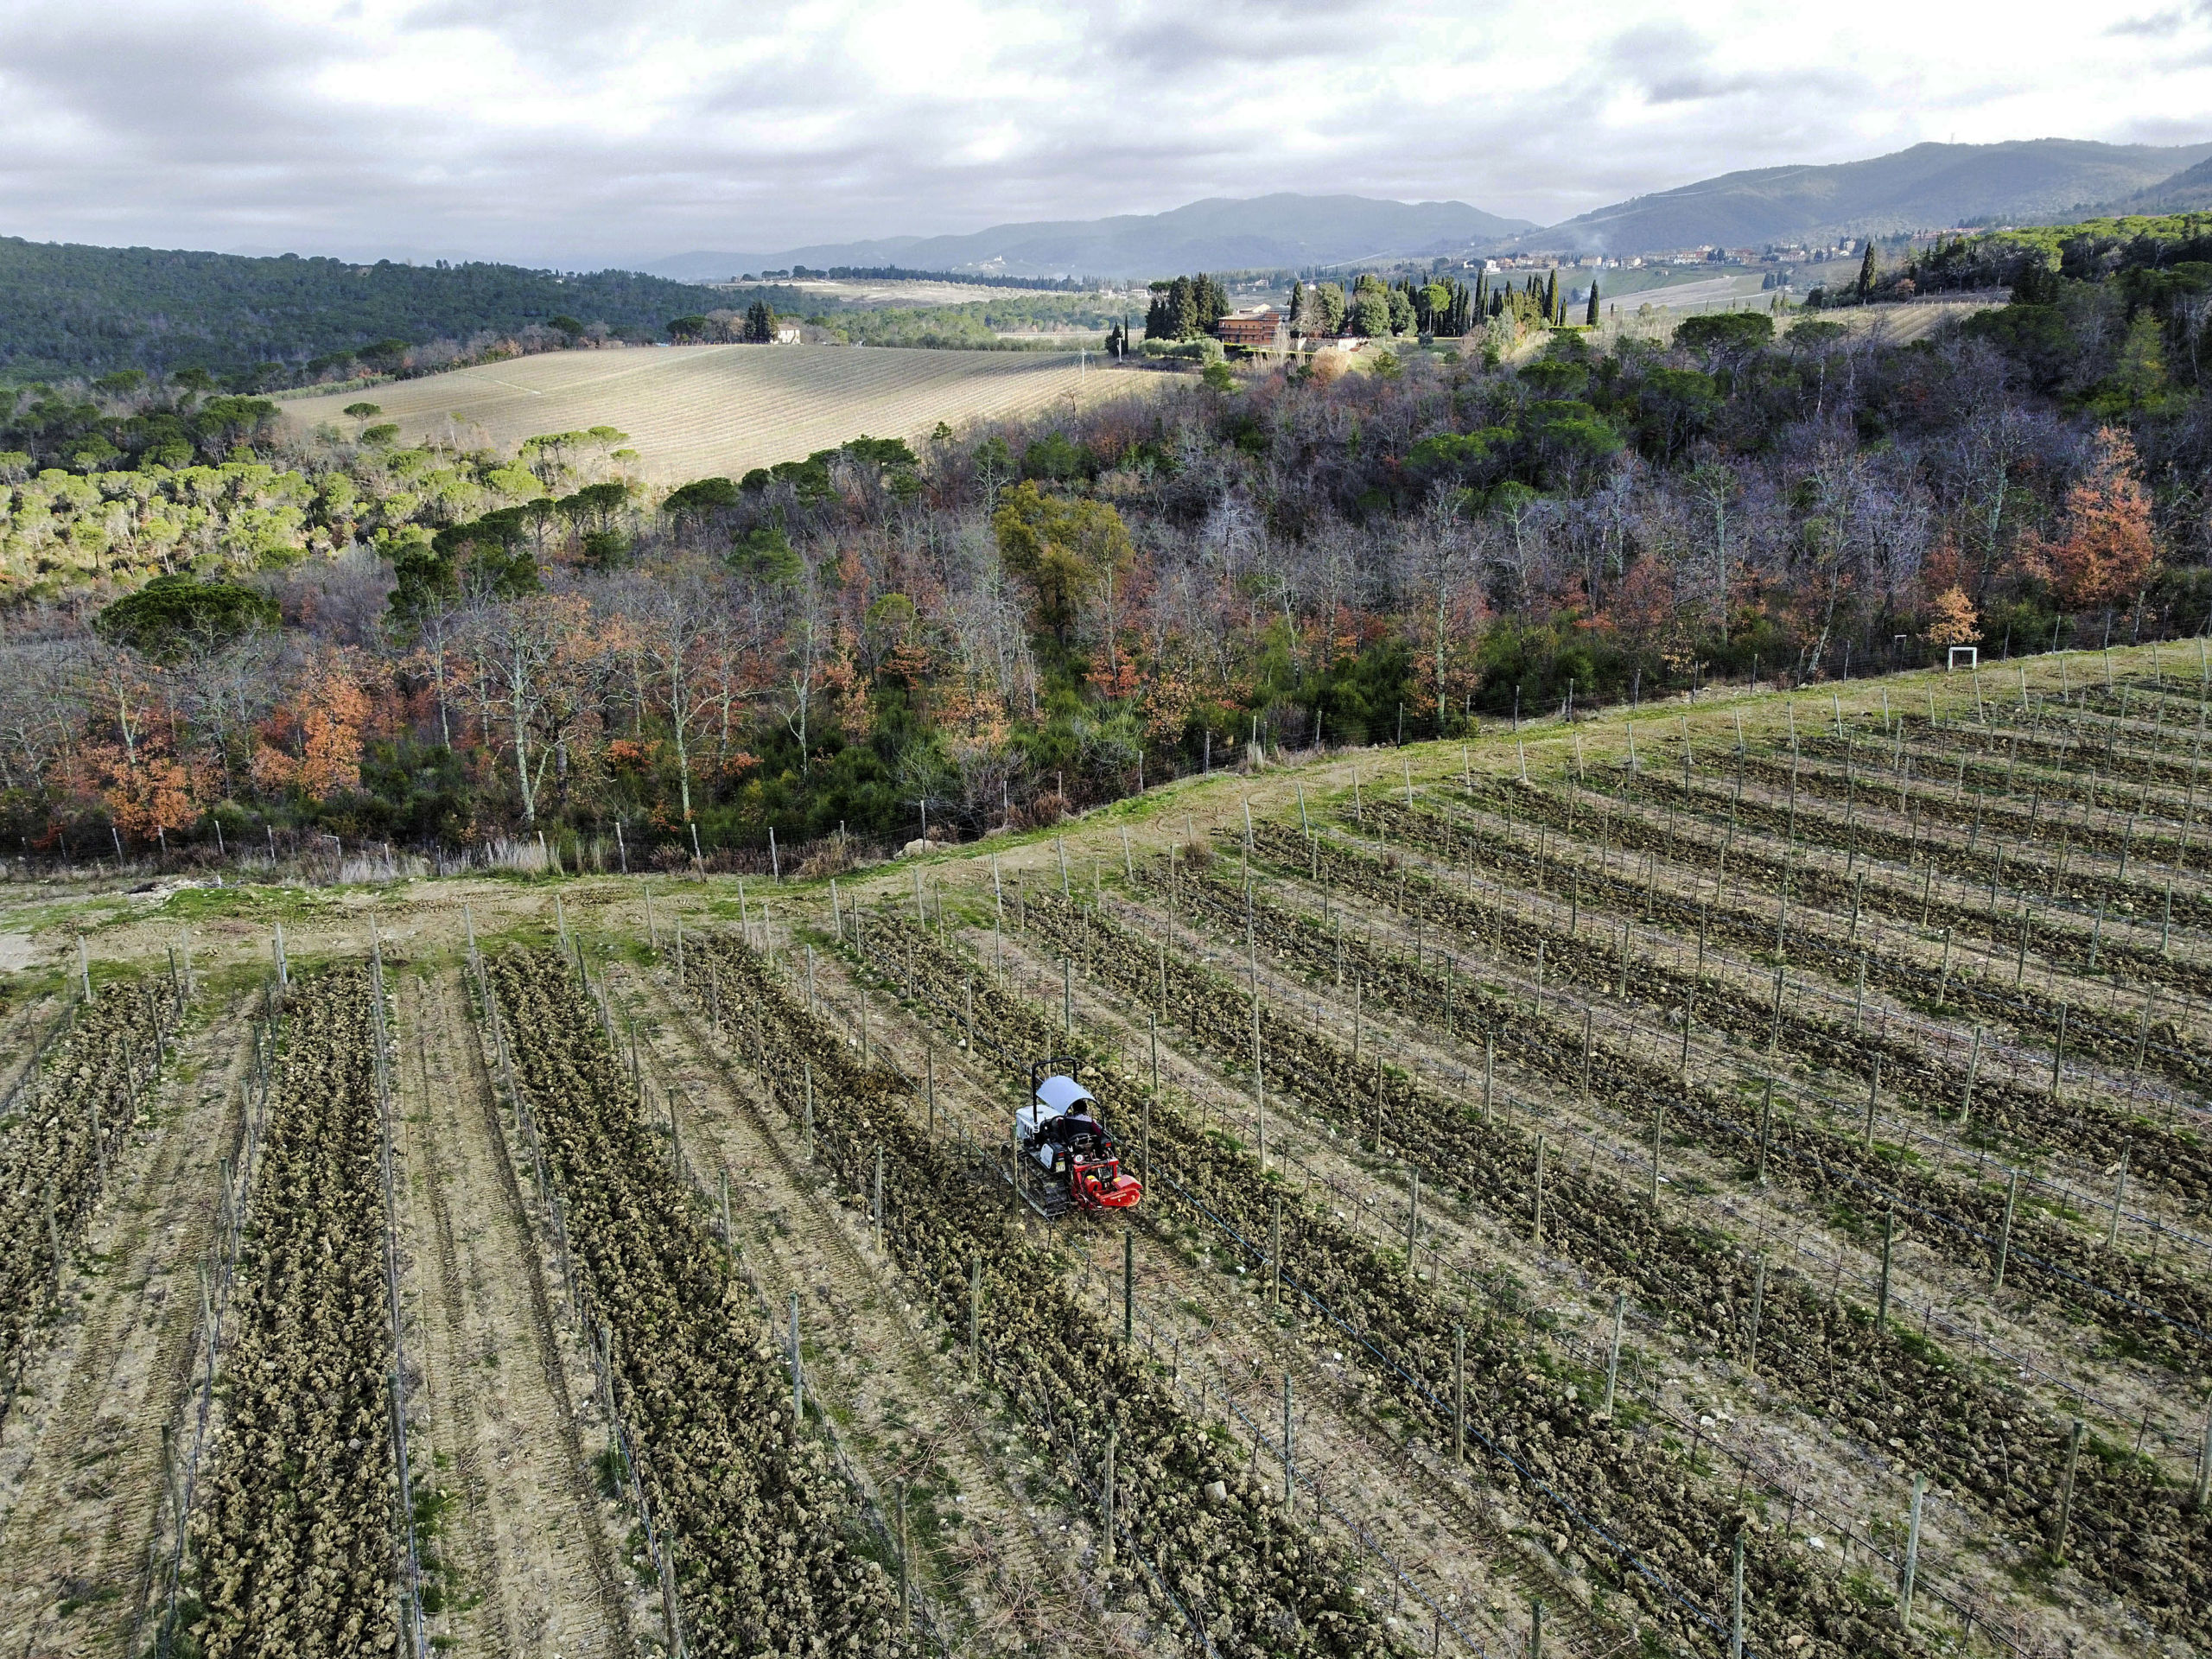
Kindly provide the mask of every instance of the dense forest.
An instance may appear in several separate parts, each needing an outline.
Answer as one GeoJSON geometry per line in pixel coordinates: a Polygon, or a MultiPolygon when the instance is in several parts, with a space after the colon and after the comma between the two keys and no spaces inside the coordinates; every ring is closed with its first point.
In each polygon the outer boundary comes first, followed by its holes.
{"type": "Polygon", "coordinates": [[[1036,820],[1248,752],[1449,734],[1470,721],[1657,696],[1726,677],[1803,682],[1937,659],[1949,643],[1978,643],[1989,657],[2202,632],[2212,620],[2212,425],[2203,390],[2206,269],[2141,241],[2013,277],[2016,299],[1906,346],[1836,321],[1746,313],[1690,318],[1664,343],[1544,322],[1505,308],[1449,350],[1378,343],[1359,356],[1185,376],[1130,369],[1130,395],[1058,419],[850,446],[655,498],[630,481],[620,432],[564,433],[508,456],[397,447],[366,414],[358,439],[289,437],[264,404],[172,381],[25,398],[0,417],[0,573],[13,600],[0,643],[0,804],[22,849],[193,847],[289,825],[412,845],[622,829],[636,855],[747,856],[849,830],[890,838],[1036,820]]]}
{"type": "MultiPolygon", "coordinates": [[[[629,272],[559,273],[494,264],[359,264],[330,258],[254,257],[168,250],[108,248],[0,238],[0,384],[135,371],[151,374],[202,369],[232,391],[257,391],[361,371],[386,373],[402,365],[410,350],[443,341],[457,357],[474,341],[525,334],[555,344],[598,338],[658,338],[667,318],[733,302],[723,292],[629,272]]],[[[801,290],[783,288],[757,296],[786,310],[801,302],[801,290]]]]}

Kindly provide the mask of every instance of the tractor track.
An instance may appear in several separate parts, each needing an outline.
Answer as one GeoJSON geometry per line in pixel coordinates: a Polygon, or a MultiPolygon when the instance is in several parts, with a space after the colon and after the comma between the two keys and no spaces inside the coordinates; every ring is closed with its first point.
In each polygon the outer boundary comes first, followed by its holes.
{"type": "MultiPolygon", "coordinates": [[[[481,1037],[462,1005],[467,996],[450,973],[440,975],[433,990],[443,1073],[462,1093],[454,1102],[454,1125],[470,1162],[480,1151],[492,1171],[497,1211],[481,1218],[493,1236],[489,1249],[506,1261],[527,1304],[526,1325],[537,1376],[524,1387],[530,1397],[516,1414],[512,1434],[543,1463],[545,1447],[554,1447],[562,1472],[556,1484],[571,1514],[586,1567],[581,1585],[573,1572],[552,1574],[552,1583],[518,1587],[578,1597],[577,1612],[600,1620],[597,1652],[622,1656],[639,1651],[601,1502],[589,1480],[589,1465],[569,1385],[569,1370],[547,1289],[540,1242],[515,1169],[481,1037]],[[468,1118],[476,1117],[481,1128],[471,1132],[468,1118]]],[[[543,1637],[588,1643],[593,1633],[588,1618],[580,1616],[563,1630],[550,1630],[550,1608],[542,1602],[530,1604],[528,1620],[543,1637]]],[[[489,1504],[493,1484],[479,1454],[473,1466],[477,1497],[489,1504]]],[[[505,1592],[514,1586],[516,1573],[495,1554],[495,1575],[487,1587],[505,1592]]],[[[476,1337],[478,1357],[513,1322],[498,1323],[496,1315],[476,1337]]],[[[437,1190],[445,1173],[432,1166],[429,1184],[437,1190]]],[[[503,1625],[518,1617],[511,1609],[499,1615],[503,1625]]],[[[456,1253],[453,1282],[461,1284],[456,1253]]],[[[473,1446],[483,1445],[480,1424],[473,1446]]],[[[454,1243],[448,1226],[442,1246],[454,1243]]]]}
{"type": "MultiPolygon", "coordinates": [[[[1225,1347],[1242,1332],[1278,1360],[1273,1374],[1290,1369],[1301,1400],[1325,1399],[1350,1446],[1334,1447],[1332,1468],[1340,1468],[1354,1454],[1421,1494],[1421,1514],[1521,1595],[1521,1605],[1539,1598],[1547,1603],[1548,1629],[1568,1652],[1596,1656],[1620,1649],[1623,1641],[1572,1599],[1558,1601],[1567,1573],[1530,1561],[1526,1547],[1501,1529],[1481,1500],[1402,1446],[1362,1398],[1358,1385],[1324,1367],[1311,1351],[1228,1296],[1220,1277],[1187,1264],[1162,1230],[1141,1205],[1136,1224],[1147,1292],[1157,1300],[1157,1285],[1171,1285],[1212,1310],[1201,1351],[1228,1392],[1225,1347]]],[[[938,1060],[939,1106],[966,1097],[970,1127],[986,1146],[996,1139],[993,1077],[977,1069],[984,1061],[979,1052],[952,1049],[938,1060]]],[[[1360,1509],[1363,1523],[1394,1532],[1401,1560],[1436,1553],[1435,1543],[1410,1536],[1408,1522],[1378,1514],[1370,1500],[1360,1509]]],[[[957,1016],[925,989],[910,985],[906,989],[955,1024],[957,1016]]],[[[1092,1264],[1106,1280],[1119,1273],[1118,1263],[1092,1264]]],[[[1250,1415],[1268,1423],[1272,1406],[1262,1402],[1250,1415]]],[[[1332,1489],[1338,1502],[1347,1496],[1339,1485],[1332,1489]]],[[[1172,1201],[1157,1193],[1152,1201],[1163,1205],[1172,1201]]],[[[910,1029],[908,1042],[925,1040],[910,1029]]]]}
{"type": "MultiPolygon", "coordinates": [[[[1285,1261],[1293,1272],[1313,1271],[1324,1286],[1333,1285],[1352,1317],[1376,1321],[1374,1332],[1356,1334],[1351,1350],[1379,1336],[1402,1351],[1395,1361],[1374,1350],[1381,1365],[1362,1361],[1370,1382],[1421,1415],[1426,1409],[1408,1365],[1437,1380],[1438,1332],[1442,1331],[1442,1371],[1450,1371],[1450,1320],[1437,1325],[1429,1310],[1415,1311],[1428,1295],[1408,1283],[1403,1268],[1392,1265],[1364,1235],[1351,1235],[1286,1190],[1281,1214],[1286,1230],[1282,1246],[1285,1261]]],[[[1548,1456],[1620,1458],[1624,1465],[1611,1472],[1587,1477],[1617,1495],[1646,1483],[1667,1494],[1656,1500],[1675,1510],[1669,1523],[1694,1528],[1700,1497],[1671,1490],[1680,1478],[1672,1466],[1643,1460],[1644,1454],[1617,1445],[1610,1433],[1584,1435],[1587,1408],[1573,1408],[1549,1430],[1534,1426],[1549,1406],[1552,1392],[1541,1387],[1523,1390],[1520,1384],[1539,1382],[1536,1372],[1523,1373],[1518,1338],[1503,1338],[1487,1325],[1468,1329],[1470,1381],[1505,1363],[1508,1347],[1516,1357],[1508,1369],[1513,1378],[1502,1421],[1493,1411],[1490,1433],[1533,1434],[1543,1441],[1548,1456]],[[1572,1435],[1564,1425],[1570,1419],[1578,1424],[1572,1435]]],[[[1243,1213],[1235,1219],[1250,1238],[1254,1226],[1266,1232],[1265,1205],[1256,1221],[1252,1211],[1257,1202],[1249,1155],[1200,1130],[1197,1122],[1169,1109],[1155,1126],[1173,1160],[1189,1154],[1198,1160],[1185,1171],[1206,1187],[1208,1205],[1225,1211],[1237,1208],[1236,1190],[1222,1185],[1220,1179],[1233,1168],[1244,1172],[1243,1213]]],[[[947,991],[975,967],[931,939],[925,943],[911,922],[893,918],[870,922],[863,934],[867,949],[895,985],[906,982],[906,957],[913,957],[916,974],[926,960],[947,991]],[[887,948],[876,936],[888,935],[898,949],[887,948]]],[[[1058,1042],[1058,1029],[1019,994],[992,982],[1000,976],[975,972],[978,1027],[988,1018],[998,1040],[1027,1049],[1058,1042]]],[[[1669,1624],[1685,1635],[1691,1627],[1682,1620],[1679,1590],[1668,1587],[1665,1577],[1652,1579],[1639,1551],[1631,1549],[1618,1582],[1632,1592],[1626,1599],[1649,1599],[1645,1617],[1656,1622],[1660,1639],[1666,1640],[1669,1624]]],[[[1817,1610],[1828,1590],[1808,1580],[1783,1583],[1795,1569],[1762,1565],[1777,1575],[1772,1589],[1762,1588],[1761,1595],[1802,1598],[1794,1605],[1817,1610]]],[[[1524,1491],[1527,1503],[1549,1518],[1545,1503],[1564,1503],[1557,1492],[1541,1481],[1524,1491]]],[[[1049,911],[1056,922],[1070,906],[1055,893],[1041,902],[1032,899],[1023,909],[1049,911]]],[[[1881,1640],[1862,1624],[1851,1632],[1860,1650],[1878,1650],[1881,1640]]],[[[1515,1465],[1501,1478],[1501,1484],[1527,1484],[1529,1471],[1515,1465]]],[[[1109,1076],[1105,1101],[1111,1112],[1121,1083],[1109,1076]]],[[[1485,1432],[1471,1411],[1470,1429],[1478,1439],[1485,1432]]],[[[1494,1442],[1510,1450],[1523,1443],[1517,1438],[1494,1442]]],[[[1496,1382],[1505,1389],[1507,1370],[1498,1370],[1496,1382]]],[[[1578,1513],[1573,1503],[1565,1503],[1568,1515],[1578,1513]]],[[[1033,913],[1024,925],[1039,925],[1033,913]]],[[[1501,1403],[1493,1391],[1493,1409],[1501,1403]]]]}
{"type": "Polygon", "coordinates": [[[82,1320],[66,1324],[33,1373],[54,1379],[51,1387],[31,1386],[49,1413],[22,1412],[6,1425],[21,1452],[5,1460],[13,1495],[0,1524],[0,1643],[32,1659],[111,1653],[124,1642],[149,1578],[146,1554],[162,1499],[162,1427],[174,1419],[186,1391],[200,1333],[188,1268],[205,1253],[216,1231],[217,1154],[233,1146],[241,1122],[249,1046],[239,1039],[248,1012],[239,1005],[225,1009],[186,1044],[188,1056],[229,1061],[219,1082],[205,1079],[175,1116],[131,1135],[143,1163],[126,1189],[111,1194],[78,1249],[72,1290],[103,1281],[113,1287],[92,1300],[82,1320]]]}
{"type": "MultiPolygon", "coordinates": [[[[992,1563],[991,1581],[967,1586],[1006,1602],[1021,1584],[1052,1584],[1059,1606],[1002,1606],[1006,1622],[1033,1637],[1056,1630],[1072,1652],[1105,1654],[1128,1651],[1094,1621],[1086,1627],[1090,1639],[1069,1638],[1067,1616],[1079,1607],[1094,1619],[1105,1610],[1094,1588],[1070,1572],[1065,1553],[1049,1546],[1033,1513],[1035,1503],[1014,1486],[986,1440],[982,1420],[915,1322],[909,1290],[896,1268],[873,1259],[853,1233],[842,1206],[788,1145],[763,1102],[766,1083],[755,1068],[724,1055],[725,1039],[702,1026],[694,1002],[646,976],[638,986],[637,999],[661,1019],[640,1021],[641,1048],[675,1097],[692,1109],[692,1144],[711,1143],[726,1167],[733,1150],[765,1154],[791,1197],[773,1212],[779,1230],[789,1233],[767,1251],[746,1251],[748,1264],[766,1255],[778,1279],[777,1292],[810,1291],[819,1307],[847,1320],[866,1304],[880,1304],[881,1325],[893,1335],[904,1373],[922,1402],[961,1399],[955,1409],[937,1408],[966,1450],[956,1475],[965,1491],[995,1492],[1001,1519],[1020,1516],[1025,1524],[1001,1526],[993,1535],[1007,1554],[992,1563]],[[707,1086],[735,1108],[737,1135],[709,1120],[669,1058],[652,1042],[664,1032],[707,1076],[707,1086]]],[[[841,1389],[849,1400],[857,1382],[847,1366],[841,1389]]]]}

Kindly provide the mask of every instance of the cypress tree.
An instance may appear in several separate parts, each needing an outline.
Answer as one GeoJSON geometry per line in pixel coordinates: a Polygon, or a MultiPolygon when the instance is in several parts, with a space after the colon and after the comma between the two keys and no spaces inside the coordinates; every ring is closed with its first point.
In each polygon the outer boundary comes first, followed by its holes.
{"type": "Polygon", "coordinates": [[[1599,321],[1599,286],[1594,276],[1588,295],[1586,319],[1586,326],[1595,327],[1599,321]]]}
{"type": "Polygon", "coordinates": [[[1876,260],[1874,246],[1871,238],[1867,242],[1856,287],[1857,297],[1863,302],[1869,297],[1874,283],[1876,272],[1876,260]]]}
{"type": "Polygon", "coordinates": [[[1288,321],[1293,328],[1296,329],[1302,322],[1305,302],[1305,289],[1302,282],[1294,281],[1289,307],[1288,321]]]}

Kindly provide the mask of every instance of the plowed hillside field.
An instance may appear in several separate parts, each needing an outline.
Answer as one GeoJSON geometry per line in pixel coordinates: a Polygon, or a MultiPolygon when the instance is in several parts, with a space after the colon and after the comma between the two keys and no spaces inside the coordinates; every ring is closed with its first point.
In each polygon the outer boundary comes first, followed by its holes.
{"type": "Polygon", "coordinates": [[[327,422],[349,433],[356,425],[340,411],[358,400],[377,403],[408,442],[433,439],[509,449],[534,435],[611,424],[629,435],[648,480],[671,484],[791,460],[858,435],[922,437],[943,420],[957,429],[972,420],[1017,415],[1072,397],[1085,400],[1154,380],[1080,368],[1074,353],[988,353],[822,346],[769,347],[726,345],[556,353],[357,391],[286,401],[286,416],[305,430],[327,422]]]}

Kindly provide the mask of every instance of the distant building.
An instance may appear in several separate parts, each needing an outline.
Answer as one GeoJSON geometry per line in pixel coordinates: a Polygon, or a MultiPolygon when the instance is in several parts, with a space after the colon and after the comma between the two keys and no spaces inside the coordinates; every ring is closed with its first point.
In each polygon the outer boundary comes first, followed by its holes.
{"type": "Polygon", "coordinates": [[[1227,351],[1284,353],[1289,349],[1289,332],[1287,314],[1273,307],[1262,307],[1223,316],[1215,326],[1215,334],[1227,351]]]}
{"type": "Polygon", "coordinates": [[[802,331],[798,325],[779,325],[775,328],[773,343],[780,345],[790,345],[802,343],[802,331]]]}

